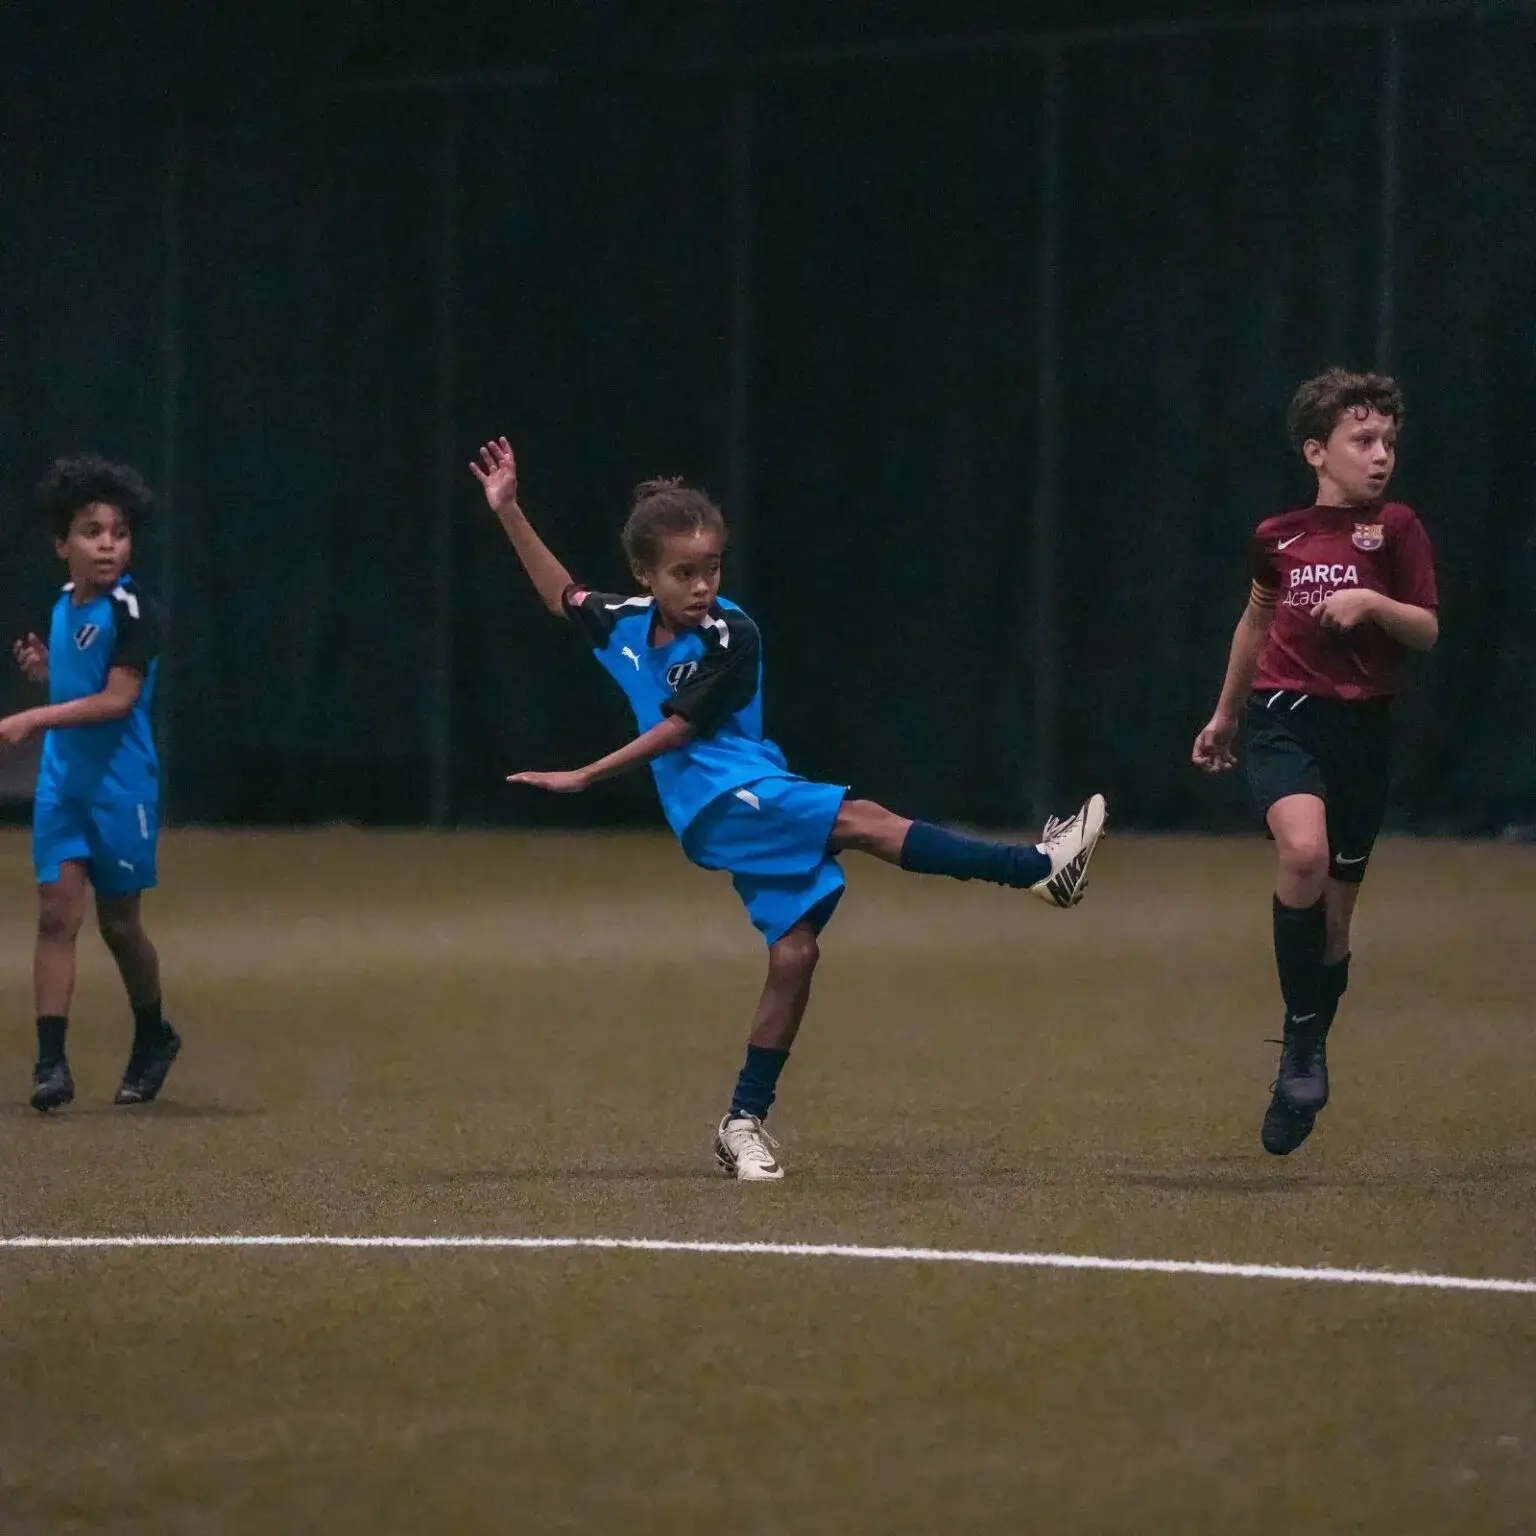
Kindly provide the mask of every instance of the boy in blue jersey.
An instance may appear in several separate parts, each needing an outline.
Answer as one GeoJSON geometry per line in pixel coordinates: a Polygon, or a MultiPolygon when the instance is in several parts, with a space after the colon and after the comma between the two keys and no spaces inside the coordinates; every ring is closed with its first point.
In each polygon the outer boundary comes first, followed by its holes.
{"type": "Polygon", "coordinates": [[[158,616],[128,571],[135,534],[150,505],[150,494],[135,470],[92,456],[58,460],[39,484],[36,498],[71,577],[53,609],[47,642],[33,632],[14,644],[15,660],[29,679],[49,686],[49,704],[0,718],[0,750],[17,747],[37,731],[46,732],[34,806],[33,857],[39,888],[39,917],[34,962],[38,1049],[31,1104],[43,1112],[71,1103],[75,1090],[64,1047],[75,976],[75,944],[84,917],[88,884],[95,888],[98,924],[127,990],[136,1025],[130,1058],[114,1102],[124,1106],[155,1098],[180,1049],[180,1038],[163,1017],[158,956],[140,921],[141,892],[155,885],[160,775],[150,722],[159,641],[158,616]]]}
{"type": "Polygon", "coordinates": [[[731,1104],[716,1130],[714,1152],[719,1166],[741,1180],[778,1180],[784,1175],[763,1124],[808,1002],[821,932],[841,898],[845,879],[836,856],[847,849],[864,852],[906,869],[1027,889],[1056,907],[1073,907],[1084,894],[1088,864],[1103,830],[1106,804],[1097,794],[1068,819],[1048,823],[1041,845],[997,844],[908,820],[871,801],[849,799],[846,787],[810,782],[792,773],[778,747],[762,734],[760,633],[740,607],[718,596],[727,534],[721,513],[702,492],[668,479],[638,486],[622,542],[642,595],[607,595],[580,588],[535,532],[518,502],[515,458],[505,437],[485,445],[472,469],[546,608],[576,624],[631,703],[641,735],[620,749],[576,771],[514,773],[508,781],[566,794],[644,764],[651,767],[666,817],[689,859],[707,869],[726,869],[769,950],[768,974],[731,1104]]]}

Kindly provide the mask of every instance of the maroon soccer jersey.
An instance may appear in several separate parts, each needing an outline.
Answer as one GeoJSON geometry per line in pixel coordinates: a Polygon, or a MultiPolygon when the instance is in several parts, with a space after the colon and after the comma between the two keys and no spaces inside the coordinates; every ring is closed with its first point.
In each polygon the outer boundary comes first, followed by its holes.
{"type": "Polygon", "coordinates": [[[1350,508],[1313,506],[1280,514],[1259,524],[1254,539],[1252,601],[1275,612],[1259,661],[1254,690],[1288,690],[1343,700],[1360,700],[1399,694],[1404,684],[1407,649],[1370,620],[1347,633],[1323,628],[1316,611],[1332,592],[1356,587],[1378,591],[1398,601],[1434,610],[1438,599],[1432,546],[1416,514],[1403,503],[1350,508]]]}

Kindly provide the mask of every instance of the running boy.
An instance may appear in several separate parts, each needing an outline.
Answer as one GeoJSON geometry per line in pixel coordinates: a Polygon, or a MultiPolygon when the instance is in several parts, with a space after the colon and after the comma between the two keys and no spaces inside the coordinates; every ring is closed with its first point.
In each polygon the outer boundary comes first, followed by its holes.
{"type": "Polygon", "coordinates": [[[704,493],[673,480],[652,480],[638,486],[622,542],[642,594],[625,598],[580,588],[535,532],[518,503],[514,455],[505,437],[485,445],[471,467],[546,608],[578,624],[604,667],[627,694],[642,734],[620,749],[576,771],[514,774],[509,782],[570,794],[622,772],[650,764],[667,820],[693,863],[727,871],[768,948],[768,975],[752,1024],[745,1060],[728,1111],[717,1127],[714,1150],[719,1166],[741,1180],[775,1180],[784,1177],[763,1124],[808,1002],[820,934],[840,900],[845,880],[835,854],[856,849],[906,869],[1027,889],[1060,908],[1082,899],[1089,862],[1104,827],[1105,801],[1095,794],[1072,818],[1048,823],[1040,846],[992,843],[905,819],[870,801],[848,800],[844,789],[794,776],[776,745],[762,735],[760,633],[744,612],[718,595],[727,536],[723,516],[704,493]]]}
{"type": "Polygon", "coordinates": [[[1384,499],[1405,409],[1397,383],[1380,375],[1332,369],[1300,385],[1287,414],[1289,438],[1317,475],[1315,504],[1264,520],[1255,535],[1250,601],[1237,626],[1216,711],[1194,742],[1193,761],[1210,773],[1232,768],[1240,711],[1244,714],[1248,782],[1276,844],[1279,864],[1273,903],[1274,946],[1285,1013],[1279,1069],[1261,1131],[1268,1152],[1286,1156],[1305,1141],[1329,1096],[1325,1041],[1349,981],[1351,918],[1383,815],[1390,780],[1390,702],[1404,687],[1407,652],[1431,650],[1438,638],[1437,589],[1431,542],[1413,510],[1384,499]]]}
{"type": "Polygon", "coordinates": [[[128,571],[135,534],[150,505],[150,494],[135,470],[91,456],[57,460],[38,486],[37,501],[71,577],[53,609],[48,641],[30,633],[13,647],[16,661],[30,680],[49,685],[49,705],[0,718],[0,750],[17,747],[35,732],[46,731],[34,807],[33,854],[40,895],[34,966],[38,1051],[31,1104],[43,1112],[71,1103],[75,1090],[64,1047],[75,977],[75,943],[85,912],[87,883],[94,887],[99,928],[122,976],[136,1021],[131,1056],[114,1101],[121,1106],[149,1102],[159,1093],[182,1042],[162,1016],[158,957],[140,921],[141,892],[155,885],[159,784],[150,713],[157,666],[158,626],[155,611],[128,571]]]}

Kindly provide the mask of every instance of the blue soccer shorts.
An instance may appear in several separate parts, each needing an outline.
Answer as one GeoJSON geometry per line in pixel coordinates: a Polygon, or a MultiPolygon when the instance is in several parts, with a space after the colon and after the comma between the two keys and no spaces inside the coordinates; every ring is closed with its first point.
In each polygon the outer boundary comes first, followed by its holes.
{"type": "Polygon", "coordinates": [[[33,805],[33,858],[37,881],[44,885],[58,880],[62,863],[73,860],[87,862],[91,882],[100,895],[127,896],[157,885],[158,799],[117,798],[94,802],[38,797],[33,805]]]}
{"type": "Polygon", "coordinates": [[[834,912],[846,884],[842,869],[828,847],[836,819],[848,789],[792,777],[764,779],[724,794],[706,807],[682,835],[683,848],[691,860],[703,868],[728,870],[750,918],[769,946],[775,943],[800,921],[810,920],[819,933],[834,912]]]}

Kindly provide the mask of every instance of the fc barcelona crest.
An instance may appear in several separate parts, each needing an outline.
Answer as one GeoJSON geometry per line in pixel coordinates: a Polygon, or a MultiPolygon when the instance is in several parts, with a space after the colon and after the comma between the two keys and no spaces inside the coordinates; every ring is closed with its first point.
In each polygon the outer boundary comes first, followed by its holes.
{"type": "Polygon", "coordinates": [[[1357,549],[1368,552],[1380,549],[1384,542],[1384,532],[1382,523],[1355,523],[1352,542],[1357,549]]]}

